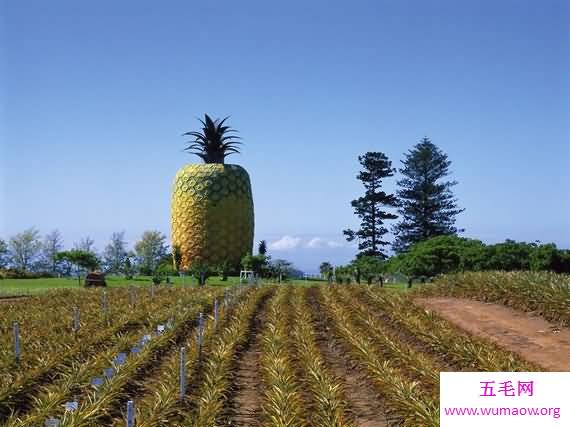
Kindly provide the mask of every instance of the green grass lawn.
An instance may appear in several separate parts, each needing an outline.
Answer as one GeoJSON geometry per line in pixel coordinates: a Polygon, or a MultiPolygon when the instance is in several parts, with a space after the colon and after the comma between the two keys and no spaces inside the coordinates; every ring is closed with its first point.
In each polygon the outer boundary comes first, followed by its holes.
{"type": "MultiPolygon", "coordinates": [[[[8,279],[0,280],[0,296],[27,295],[40,293],[53,289],[83,289],[83,278],[80,285],[77,278],[40,278],[38,279],[8,279]]],[[[111,288],[132,286],[145,287],[150,286],[152,282],[150,276],[140,276],[129,280],[123,277],[117,276],[106,276],[107,286],[111,288]]],[[[227,281],[223,281],[217,276],[213,276],[207,279],[207,285],[214,286],[231,286],[239,284],[239,276],[230,276],[227,281]]],[[[197,286],[197,280],[191,277],[171,277],[170,279],[174,286],[197,286]]],[[[285,283],[301,286],[326,285],[325,281],[297,279],[288,281],[285,283]]],[[[391,283],[384,285],[385,288],[398,291],[407,291],[406,283],[391,283]]],[[[264,279],[262,283],[271,283],[264,279]]]]}
{"type": "MultiPolygon", "coordinates": [[[[0,296],[23,295],[34,294],[53,289],[83,289],[83,278],[80,284],[76,278],[39,278],[37,279],[8,279],[0,280],[0,296]]],[[[106,276],[107,286],[111,288],[132,286],[145,287],[150,286],[152,282],[150,276],[145,276],[135,277],[129,280],[123,277],[117,276],[106,276]]],[[[207,285],[214,286],[231,286],[239,284],[239,276],[230,276],[227,281],[223,281],[217,276],[213,276],[207,279],[207,285]]],[[[174,286],[197,286],[197,280],[191,277],[187,276],[185,277],[171,277],[170,279],[174,286]]],[[[326,282],[320,281],[291,280],[286,283],[301,285],[322,284],[326,282]]],[[[267,279],[262,282],[268,283],[267,279]]],[[[163,280],[162,285],[166,284],[163,280]]]]}

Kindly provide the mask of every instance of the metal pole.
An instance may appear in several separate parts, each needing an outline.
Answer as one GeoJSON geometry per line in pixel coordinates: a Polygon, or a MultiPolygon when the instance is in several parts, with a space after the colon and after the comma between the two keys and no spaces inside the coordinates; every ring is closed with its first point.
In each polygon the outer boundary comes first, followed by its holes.
{"type": "Polygon", "coordinates": [[[203,339],[204,321],[203,317],[203,313],[199,313],[198,324],[198,330],[197,339],[198,343],[199,351],[201,354],[203,339]]]}
{"type": "Polygon", "coordinates": [[[134,427],[135,415],[134,402],[130,399],[127,403],[127,427],[134,427]]]}
{"type": "Polygon", "coordinates": [[[185,395],[186,391],[186,348],[181,346],[180,351],[180,364],[179,371],[180,391],[179,396],[180,400],[184,400],[185,395]]]}
{"type": "Polygon", "coordinates": [[[21,353],[20,344],[19,322],[15,321],[13,324],[14,342],[14,349],[15,359],[17,364],[20,364],[21,353]]]}
{"type": "Polygon", "coordinates": [[[108,299],[107,292],[105,291],[103,291],[102,300],[102,309],[104,314],[105,320],[106,321],[107,321],[108,315],[108,299]]]}
{"type": "Polygon", "coordinates": [[[74,321],[73,326],[74,332],[78,332],[80,328],[80,311],[78,307],[74,307],[74,321]]]}

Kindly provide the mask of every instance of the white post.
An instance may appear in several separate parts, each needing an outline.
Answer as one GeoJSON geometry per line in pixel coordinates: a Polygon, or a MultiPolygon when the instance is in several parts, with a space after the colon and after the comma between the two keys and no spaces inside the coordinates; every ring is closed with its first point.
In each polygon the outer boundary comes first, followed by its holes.
{"type": "Polygon", "coordinates": [[[15,357],[17,364],[19,364],[21,355],[20,342],[19,322],[15,321],[13,324],[14,344],[14,351],[15,357]]]}
{"type": "Polygon", "coordinates": [[[74,332],[78,332],[80,328],[80,311],[78,307],[74,307],[73,312],[73,328],[74,332]]]}
{"type": "Polygon", "coordinates": [[[179,375],[180,389],[179,396],[180,400],[184,400],[185,395],[186,391],[186,348],[181,346],[180,351],[180,360],[179,375]]]}
{"type": "Polygon", "coordinates": [[[203,317],[203,313],[199,313],[198,324],[198,331],[197,338],[199,350],[200,354],[201,353],[203,341],[204,321],[203,317]]]}
{"type": "Polygon", "coordinates": [[[127,403],[127,427],[134,427],[135,416],[134,403],[131,399],[127,403]]]}

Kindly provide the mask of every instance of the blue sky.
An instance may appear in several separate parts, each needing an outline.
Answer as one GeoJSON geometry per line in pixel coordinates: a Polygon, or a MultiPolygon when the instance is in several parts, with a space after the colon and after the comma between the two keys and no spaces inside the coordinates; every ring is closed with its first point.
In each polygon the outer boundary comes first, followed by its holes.
{"type": "MultiPolygon", "coordinates": [[[[506,239],[551,241],[570,248],[569,149],[568,27],[570,4],[564,1],[289,1],[285,2],[249,1],[96,1],[12,1],[2,1],[0,235],[4,238],[33,225],[44,233],[58,227],[69,245],[89,234],[102,249],[112,232],[124,230],[131,245],[145,229],[159,229],[169,234],[169,191],[174,174],[183,164],[200,160],[183,153],[182,132],[196,128],[196,117],[208,112],[217,116],[232,115],[230,124],[239,129],[245,142],[242,154],[229,158],[248,169],[252,180],[256,218],[256,239],[270,240],[273,256],[292,260],[304,270],[315,270],[320,261],[347,262],[356,250],[344,242],[340,230],[358,225],[349,203],[362,191],[356,179],[358,155],[370,150],[385,152],[397,167],[405,152],[426,135],[450,156],[460,206],[467,210],[457,218],[466,235],[494,243],[506,239]]],[[[387,183],[387,190],[395,190],[395,178],[387,183]]]]}

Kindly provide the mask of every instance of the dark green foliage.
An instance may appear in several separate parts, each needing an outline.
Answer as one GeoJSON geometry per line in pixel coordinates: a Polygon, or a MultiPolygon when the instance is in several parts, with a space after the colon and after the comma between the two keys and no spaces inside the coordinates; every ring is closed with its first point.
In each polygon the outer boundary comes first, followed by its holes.
{"type": "Polygon", "coordinates": [[[509,271],[526,270],[564,272],[570,272],[570,258],[567,250],[558,250],[554,244],[539,245],[535,243],[517,242],[509,239],[502,243],[490,245],[484,245],[481,241],[472,239],[462,238],[452,235],[435,237],[415,244],[406,252],[390,258],[387,263],[386,270],[393,273],[400,272],[410,276],[425,276],[432,277],[440,274],[470,271],[495,270],[509,271]]]}
{"type": "Polygon", "coordinates": [[[259,255],[267,255],[267,244],[265,240],[261,240],[259,243],[258,250],[259,255]]]}
{"type": "Polygon", "coordinates": [[[383,178],[392,177],[395,170],[391,168],[391,163],[385,154],[380,152],[368,152],[358,158],[362,168],[357,177],[363,184],[365,188],[365,195],[351,202],[354,212],[361,219],[360,229],[356,231],[349,229],[342,231],[348,241],[358,240],[359,255],[365,255],[386,258],[386,254],[380,248],[390,243],[381,239],[388,231],[384,224],[386,220],[396,219],[397,216],[381,209],[385,207],[395,207],[397,203],[396,197],[381,190],[383,178]]]}
{"type": "Polygon", "coordinates": [[[193,131],[184,133],[183,136],[193,136],[194,140],[188,142],[188,146],[185,150],[200,157],[206,163],[216,163],[223,164],[226,156],[235,153],[239,153],[238,145],[241,144],[239,136],[230,134],[238,132],[228,126],[224,126],[224,123],[228,118],[212,120],[206,113],[204,120],[199,119],[203,126],[202,131],[198,132],[193,131]]]}
{"type": "Polygon", "coordinates": [[[0,269],[6,268],[8,264],[9,258],[9,254],[8,247],[6,243],[3,239],[0,239],[0,269]]]}
{"type": "Polygon", "coordinates": [[[570,273],[570,251],[557,249],[556,245],[552,243],[546,244],[519,242],[511,240],[506,240],[505,242],[487,246],[487,262],[486,269],[491,269],[509,271],[523,270],[544,271],[552,271],[560,273],[570,273]]]}
{"type": "Polygon", "coordinates": [[[558,250],[558,253],[553,262],[552,270],[559,273],[566,273],[570,274],[570,250],[558,250]]]}
{"type": "Polygon", "coordinates": [[[96,255],[90,252],[74,249],[73,250],[58,252],[54,257],[56,264],[64,264],[64,268],[69,273],[71,273],[71,268],[74,267],[79,281],[80,279],[82,270],[92,271],[98,268],[100,264],[99,260],[96,255]]]}
{"type": "Polygon", "coordinates": [[[513,240],[507,239],[505,242],[487,246],[487,269],[510,271],[517,270],[530,270],[530,255],[533,249],[532,245],[523,242],[519,243],[513,240]]]}
{"type": "Polygon", "coordinates": [[[135,269],[131,260],[130,255],[125,258],[123,269],[124,274],[127,279],[132,279],[135,272],[135,269]]]}
{"type": "Polygon", "coordinates": [[[440,236],[414,244],[406,254],[401,254],[398,259],[399,263],[399,271],[410,276],[426,276],[430,277],[444,273],[472,270],[482,270],[485,266],[485,247],[483,243],[477,240],[462,238],[451,235],[440,236]]]}
{"type": "Polygon", "coordinates": [[[300,270],[296,269],[292,263],[286,260],[282,259],[277,259],[269,261],[268,270],[268,275],[273,278],[277,280],[280,276],[282,281],[285,281],[290,278],[297,278],[302,277],[303,274],[300,270]]]}
{"type": "Polygon", "coordinates": [[[335,268],[336,282],[340,284],[348,284],[352,283],[353,278],[355,277],[356,273],[354,266],[348,265],[346,266],[340,266],[335,268]]]}
{"type": "Polygon", "coordinates": [[[73,249],[73,250],[58,252],[55,257],[56,262],[67,262],[75,266],[79,269],[84,269],[90,271],[92,271],[99,267],[100,263],[98,258],[91,252],[85,252],[87,251],[73,249]]]}
{"type": "Polygon", "coordinates": [[[161,276],[173,276],[177,274],[178,272],[173,267],[172,263],[168,259],[167,261],[161,262],[158,266],[155,273],[161,276]]]}
{"type": "Polygon", "coordinates": [[[450,189],[457,183],[453,181],[442,181],[443,178],[449,175],[449,167],[451,163],[445,154],[425,136],[421,141],[405,154],[405,158],[402,162],[404,167],[399,170],[404,177],[397,182],[400,188],[398,192],[399,204],[399,210],[402,220],[394,227],[395,241],[393,246],[397,253],[405,251],[413,244],[440,235],[451,235],[461,231],[455,227],[455,217],[464,210],[459,208],[450,189]]]}
{"type": "Polygon", "coordinates": [[[215,272],[205,263],[198,262],[192,264],[188,270],[190,274],[198,280],[198,286],[204,286],[208,277],[212,276],[215,272]]]}
{"type": "Polygon", "coordinates": [[[175,271],[179,271],[180,269],[181,264],[182,260],[182,253],[180,248],[177,244],[173,246],[172,259],[175,271]]]}
{"type": "Polygon", "coordinates": [[[256,256],[249,254],[242,258],[241,264],[244,270],[250,270],[257,274],[264,276],[268,273],[269,265],[269,260],[268,256],[260,254],[256,256]]]}
{"type": "Polygon", "coordinates": [[[329,262],[322,262],[319,267],[320,274],[324,275],[325,276],[330,273],[333,269],[333,267],[331,263],[329,262]]]}
{"type": "Polygon", "coordinates": [[[359,284],[361,279],[365,280],[370,285],[374,279],[381,279],[381,275],[385,270],[385,263],[377,257],[363,255],[365,256],[360,256],[353,260],[351,264],[356,272],[356,279],[359,284]]]}
{"type": "Polygon", "coordinates": [[[224,261],[217,266],[217,270],[219,275],[220,276],[222,281],[227,281],[229,275],[232,269],[231,263],[227,260],[224,261]]]}
{"type": "Polygon", "coordinates": [[[14,269],[0,269],[0,280],[5,279],[31,279],[48,278],[52,278],[57,277],[53,273],[44,271],[45,272],[33,272],[14,269]]]}

